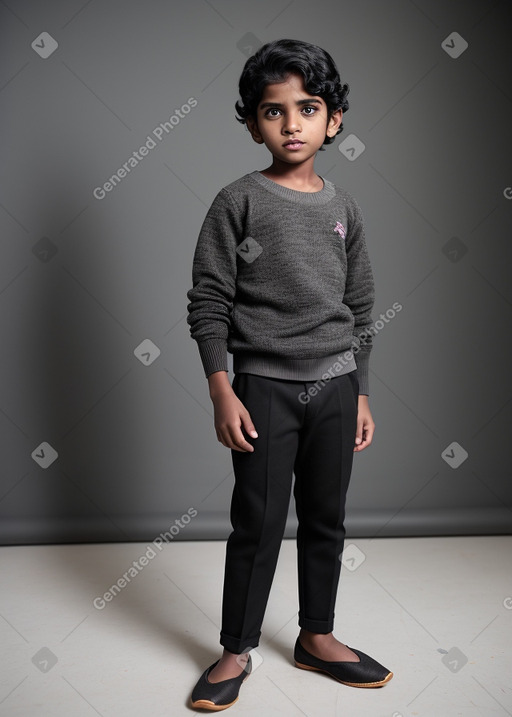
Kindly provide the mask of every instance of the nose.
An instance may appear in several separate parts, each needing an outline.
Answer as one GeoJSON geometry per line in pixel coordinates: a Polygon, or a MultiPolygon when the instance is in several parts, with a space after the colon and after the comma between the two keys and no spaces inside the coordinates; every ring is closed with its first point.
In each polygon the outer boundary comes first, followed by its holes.
{"type": "Polygon", "coordinates": [[[300,116],[297,112],[287,113],[285,121],[283,125],[283,131],[287,134],[292,134],[298,131],[300,132],[301,130],[300,116]]]}

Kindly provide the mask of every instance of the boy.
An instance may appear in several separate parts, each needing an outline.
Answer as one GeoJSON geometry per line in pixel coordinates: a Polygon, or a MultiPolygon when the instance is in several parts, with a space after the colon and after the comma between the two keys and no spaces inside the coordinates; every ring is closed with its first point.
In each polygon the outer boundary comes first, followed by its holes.
{"type": "Polygon", "coordinates": [[[257,646],[285,526],[293,474],[298,524],[299,634],[293,651],[296,667],[319,670],[350,686],[379,687],[391,680],[392,673],[369,656],[338,641],[333,635],[334,611],[344,540],[345,502],[354,454],[371,444],[374,428],[368,401],[368,361],[372,344],[369,329],[374,298],[374,283],[365,242],[361,210],[349,193],[314,173],[314,159],[323,144],[331,144],[342,129],[342,115],[348,108],[348,84],[342,84],[331,56],[321,48],[300,41],[280,40],[265,44],[247,61],[238,84],[242,101],[234,106],[256,142],[267,146],[273,158],[268,169],[252,172],[224,187],[216,196],[201,228],[193,262],[193,288],[188,291],[190,334],[197,342],[213,405],[217,439],[231,451],[235,477],[230,516],[233,530],[227,541],[220,643],[225,647],[221,658],[205,670],[192,692],[192,707],[222,711],[237,701],[241,684],[251,672],[250,650],[257,646]],[[231,386],[227,374],[227,350],[233,354],[234,379],[231,386]]]}

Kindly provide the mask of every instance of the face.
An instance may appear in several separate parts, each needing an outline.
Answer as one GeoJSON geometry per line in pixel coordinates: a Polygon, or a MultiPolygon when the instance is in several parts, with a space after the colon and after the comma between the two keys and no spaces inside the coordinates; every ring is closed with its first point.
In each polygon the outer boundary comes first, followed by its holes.
{"type": "Polygon", "coordinates": [[[270,84],[266,86],[257,109],[256,121],[252,118],[247,118],[247,125],[254,140],[260,144],[264,143],[275,158],[285,163],[300,164],[313,157],[322,145],[326,135],[334,137],[342,119],[342,109],[335,111],[329,120],[326,102],[320,97],[311,95],[305,90],[303,76],[292,74],[282,83],[270,84]]]}

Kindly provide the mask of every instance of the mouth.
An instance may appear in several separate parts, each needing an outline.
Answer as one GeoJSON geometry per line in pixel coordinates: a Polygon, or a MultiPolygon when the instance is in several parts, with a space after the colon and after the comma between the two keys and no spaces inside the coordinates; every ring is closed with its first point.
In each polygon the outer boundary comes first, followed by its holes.
{"type": "Polygon", "coordinates": [[[292,139],[287,141],[282,146],[290,149],[298,149],[302,147],[304,143],[300,140],[296,139],[292,139]]]}

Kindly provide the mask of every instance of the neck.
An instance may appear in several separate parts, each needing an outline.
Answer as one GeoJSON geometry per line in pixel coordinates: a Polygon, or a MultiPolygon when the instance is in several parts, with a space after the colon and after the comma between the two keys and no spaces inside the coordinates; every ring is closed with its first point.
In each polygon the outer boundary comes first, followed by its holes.
{"type": "Polygon", "coordinates": [[[274,181],[290,188],[296,188],[300,190],[308,187],[314,191],[322,187],[323,181],[316,173],[314,169],[314,156],[300,165],[294,165],[283,162],[275,158],[270,166],[261,172],[265,176],[274,181]]]}

